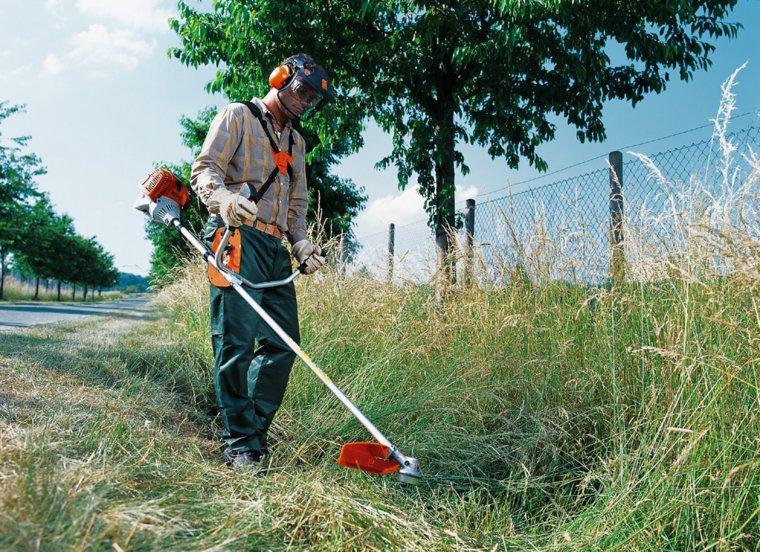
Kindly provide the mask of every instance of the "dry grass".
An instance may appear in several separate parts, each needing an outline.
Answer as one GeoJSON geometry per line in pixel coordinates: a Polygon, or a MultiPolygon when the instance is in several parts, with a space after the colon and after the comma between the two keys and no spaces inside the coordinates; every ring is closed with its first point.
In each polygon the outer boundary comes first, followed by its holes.
{"type": "MultiPolygon", "coordinates": [[[[22,282],[10,277],[6,277],[4,288],[4,299],[10,301],[29,301],[34,300],[35,290],[35,285],[26,282],[22,282]]],[[[88,289],[87,302],[93,302],[115,300],[123,297],[123,293],[116,291],[107,291],[100,294],[88,289]]],[[[55,285],[50,286],[46,290],[44,284],[40,284],[38,301],[57,301],[57,290],[55,285]]],[[[71,301],[71,288],[67,286],[62,286],[61,295],[61,301],[71,301]]],[[[75,293],[75,301],[79,302],[83,301],[83,288],[77,286],[75,293]]]]}

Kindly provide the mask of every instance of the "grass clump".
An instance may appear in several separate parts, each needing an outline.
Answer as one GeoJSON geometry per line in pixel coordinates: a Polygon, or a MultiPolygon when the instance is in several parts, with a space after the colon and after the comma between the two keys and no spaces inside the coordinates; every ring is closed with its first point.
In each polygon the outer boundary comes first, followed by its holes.
{"type": "MultiPolygon", "coordinates": [[[[588,289],[560,283],[535,287],[518,284],[487,292],[473,288],[455,291],[443,310],[435,307],[433,293],[416,287],[390,287],[373,281],[329,276],[301,281],[299,293],[304,345],[336,382],[406,453],[420,458],[426,480],[420,488],[400,499],[410,507],[405,513],[437,528],[439,537],[450,532],[472,546],[536,546],[540,548],[678,550],[708,547],[750,549],[756,541],[757,503],[757,329],[756,312],[757,284],[740,276],[710,279],[687,291],[688,282],[630,284],[616,290],[588,289]]],[[[379,508],[398,504],[400,489],[358,473],[338,473],[333,465],[341,442],[367,439],[364,431],[303,365],[294,374],[274,431],[277,444],[276,465],[287,473],[317,470],[326,486],[335,485],[336,498],[346,490],[337,482],[353,481],[376,489],[369,502],[379,508]]],[[[183,307],[204,294],[202,283],[168,289],[163,296],[172,318],[187,321],[180,335],[189,340],[188,372],[205,372],[209,382],[211,361],[206,325],[183,307]]],[[[202,274],[193,267],[184,281],[202,281],[202,274]]]]}

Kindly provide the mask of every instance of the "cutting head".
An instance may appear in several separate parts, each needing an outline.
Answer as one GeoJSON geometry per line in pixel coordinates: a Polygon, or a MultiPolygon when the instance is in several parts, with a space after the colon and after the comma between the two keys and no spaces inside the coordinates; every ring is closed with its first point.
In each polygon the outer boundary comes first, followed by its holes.
{"type": "Polygon", "coordinates": [[[421,482],[422,476],[419,470],[419,463],[417,458],[407,457],[405,459],[404,465],[400,466],[398,477],[399,482],[410,485],[417,485],[421,482]]]}
{"type": "Polygon", "coordinates": [[[404,456],[396,450],[376,442],[353,442],[342,446],[338,462],[342,467],[358,469],[366,472],[384,475],[397,472],[399,482],[416,486],[421,480],[418,461],[414,458],[404,456]]]}
{"type": "Polygon", "coordinates": [[[390,448],[375,442],[355,442],[343,444],[337,463],[343,467],[358,469],[371,473],[385,475],[399,470],[400,466],[397,461],[389,458],[390,448]]]}

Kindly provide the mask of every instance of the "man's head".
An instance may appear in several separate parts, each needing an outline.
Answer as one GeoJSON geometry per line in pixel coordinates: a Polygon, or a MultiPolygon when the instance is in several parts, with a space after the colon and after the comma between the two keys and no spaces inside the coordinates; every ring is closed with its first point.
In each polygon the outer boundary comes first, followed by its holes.
{"type": "Polygon", "coordinates": [[[313,60],[308,54],[298,53],[283,60],[278,67],[273,70],[269,78],[269,82],[272,87],[270,94],[275,90],[277,101],[284,115],[291,119],[299,118],[306,114],[311,115],[335,97],[330,82],[330,78],[324,69],[313,60]]]}

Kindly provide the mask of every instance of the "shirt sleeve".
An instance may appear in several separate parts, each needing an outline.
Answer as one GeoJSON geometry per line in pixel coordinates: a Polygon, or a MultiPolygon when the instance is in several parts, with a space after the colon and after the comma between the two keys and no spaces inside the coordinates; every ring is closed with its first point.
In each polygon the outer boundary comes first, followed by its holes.
{"type": "Polygon", "coordinates": [[[289,194],[287,223],[288,227],[287,237],[291,245],[308,237],[306,223],[306,217],[308,206],[308,201],[307,184],[305,166],[305,143],[303,139],[300,135],[296,135],[295,145],[300,151],[298,166],[294,166],[294,181],[289,194]]]}
{"type": "Polygon", "coordinates": [[[210,196],[216,189],[223,188],[228,165],[231,158],[239,146],[242,136],[242,116],[239,105],[229,104],[216,115],[212,121],[200,152],[192,166],[190,183],[192,188],[204,204],[207,204],[210,196]]]}

